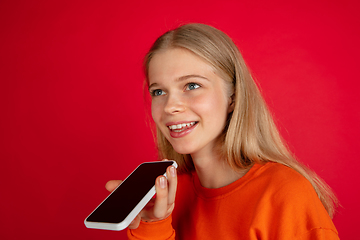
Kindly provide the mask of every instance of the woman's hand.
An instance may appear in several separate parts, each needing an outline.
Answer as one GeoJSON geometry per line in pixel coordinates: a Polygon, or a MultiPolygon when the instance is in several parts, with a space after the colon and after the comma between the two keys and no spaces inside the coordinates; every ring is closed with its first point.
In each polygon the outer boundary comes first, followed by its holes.
{"type": "MultiPolygon", "coordinates": [[[[148,222],[158,221],[167,218],[172,212],[174,208],[174,204],[175,200],[177,185],[177,179],[176,168],[172,166],[168,166],[166,173],[167,177],[161,176],[157,177],[155,184],[155,188],[156,194],[149,202],[139,214],[132,222],[129,226],[130,229],[136,229],[139,225],[141,220],[148,222]]],[[[112,180],[106,183],[106,189],[111,192],[123,181],[119,180],[112,180]]]]}

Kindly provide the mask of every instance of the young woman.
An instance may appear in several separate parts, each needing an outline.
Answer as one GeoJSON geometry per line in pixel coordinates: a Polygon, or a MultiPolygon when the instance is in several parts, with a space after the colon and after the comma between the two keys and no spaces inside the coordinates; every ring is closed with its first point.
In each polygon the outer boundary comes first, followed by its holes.
{"type": "MultiPolygon", "coordinates": [[[[130,239],[283,239],[338,239],[338,234],[331,220],[337,200],[330,188],[311,171],[296,161],[283,142],[261,95],[238,49],[228,36],[215,28],[201,24],[187,24],[166,33],[156,40],[145,59],[145,72],[147,84],[152,98],[151,107],[152,115],[157,131],[157,142],[160,158],[176,160],[179,166],[178,171],[170,167],[167,171],[168,180],[160,175],[156,181],[156,198],[140,214],[129,227],[128,235],[130,239]]],[[[107,185],[107,190],[112,190],[119,182],[110,180],[107,185]]]]}

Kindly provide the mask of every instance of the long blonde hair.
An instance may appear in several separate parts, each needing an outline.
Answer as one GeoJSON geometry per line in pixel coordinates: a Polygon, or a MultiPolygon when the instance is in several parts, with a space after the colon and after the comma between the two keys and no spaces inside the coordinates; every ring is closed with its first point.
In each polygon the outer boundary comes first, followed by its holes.
{"type": "MultiPolygon", "coordinates": [[[[228,118],[228,123],[221,137],[223,141],[222,156],[232,168],[237,170],[247,168],[255,163],[276,162],[291,167],[310,181],[327,211],[332,218],[338,201],[336,197],[328,185],[313,172],[298,162],[288,149],[280,135],[265,102],[262,97],[260,92],[240,52],[232,40],[223,32],[210,26],[202,24],[186,24],[165,33],[156,40],[146,56],[144,62],[144,70],[148,84],[148,69],[151,59],[157,52],[172,48],[181,48],[189,50],[209,63],[233,90],[234,109],[228,118]]],[[[176,152],[158,128],[156,128],[156,135],[159,157],[176,160],[180,171],[191,171],[194,167],[190,155],[183,155],[176,152]]]]}

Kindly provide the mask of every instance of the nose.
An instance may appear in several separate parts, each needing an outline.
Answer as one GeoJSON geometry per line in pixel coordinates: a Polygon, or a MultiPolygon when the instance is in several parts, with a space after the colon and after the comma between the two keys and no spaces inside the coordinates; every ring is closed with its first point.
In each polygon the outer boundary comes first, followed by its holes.
{"type": "Polygon", "coordinates": [[[164,111],[169,114],[175,114],[180,113],[185,111],[186,107],[185,101],[181,97],[174,94],[169,94],[167,99],[166,104],[164,108],[164,111]]]}

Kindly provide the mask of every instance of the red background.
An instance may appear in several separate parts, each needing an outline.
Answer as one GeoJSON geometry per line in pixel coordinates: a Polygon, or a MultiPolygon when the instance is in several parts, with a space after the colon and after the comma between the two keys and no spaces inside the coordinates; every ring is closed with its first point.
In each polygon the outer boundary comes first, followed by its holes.
{"type": "Polygon", "coordinates": [[[359,194],[359,105],[359,49],[360,37],[359,4],[356,0],[320,1],[265,1],[259,0],[237,1],[125,1],[36,1],[2,0],[0,4],[0,172],[0,239],[124,239],[126,233],[86,229],[82,221],[107,194],[104,185],[110,179],[122,179],[141,162],[157,159],[151,134],[146,122],[142,86],[143,77],[141,69],[142,58],[157,36],[181,23],[198,22],[210,24],[229,34],[239,47],[262,88],[265,97],[276,118],[283,135],[298,158],[317,172],[336,192],[342,205],[334,219],[342,240],[358,238],[359,194]]]}

